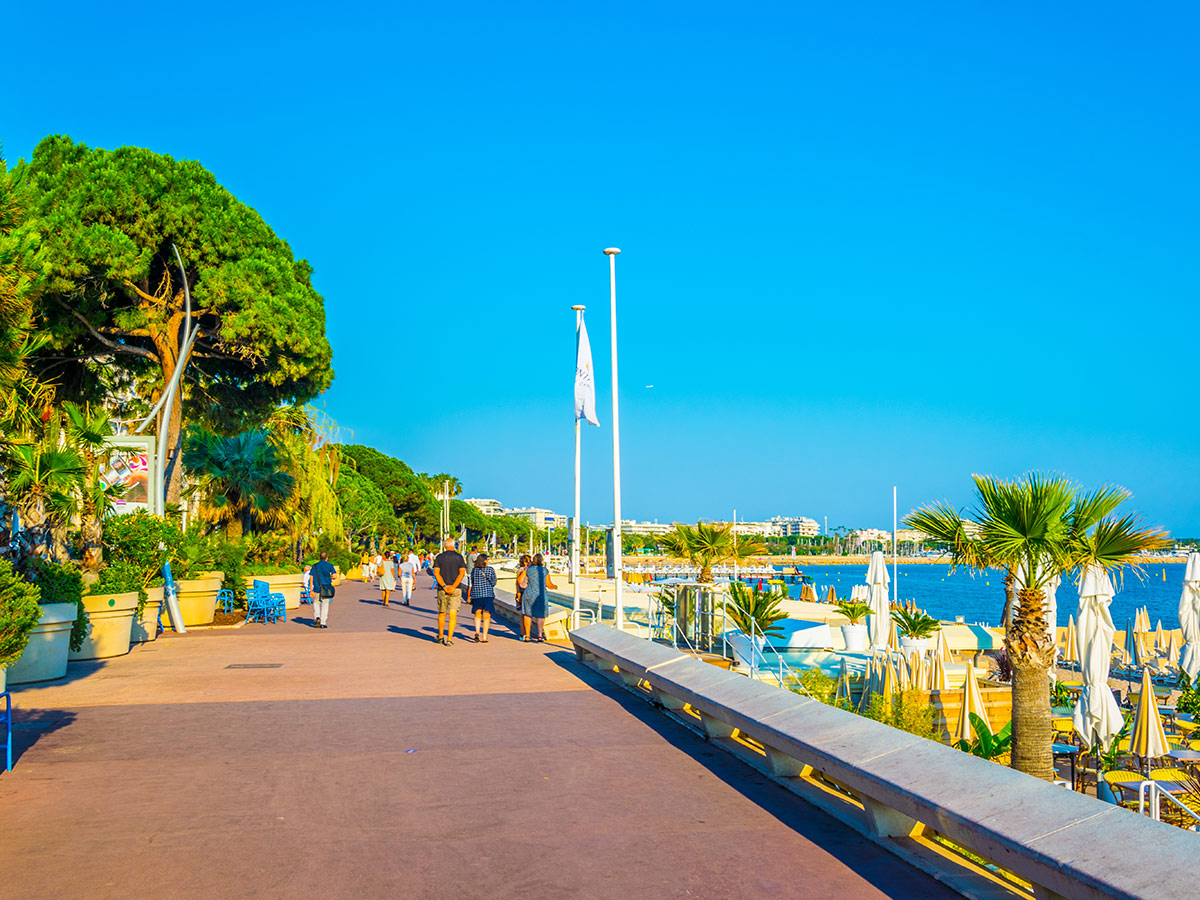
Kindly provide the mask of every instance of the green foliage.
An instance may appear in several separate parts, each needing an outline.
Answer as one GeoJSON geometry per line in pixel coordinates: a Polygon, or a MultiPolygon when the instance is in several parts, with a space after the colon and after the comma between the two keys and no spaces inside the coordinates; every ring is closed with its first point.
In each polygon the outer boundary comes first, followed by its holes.
{"type": "Polygon", "coordinates": [[[941,628],[939,621],[920,610],[909,610],[902,608],[892,608],[891,617],[897,624],[897,628],[901,636],[917,639],[928,638],[941,628]]]}
{"type": "Polygon", "coordinates": [[[807,695],[825,704],[832,704],[837,691],[837,679],[826,674],[817,666],[804,669],[800,674],[800,683],[807,695]]]}
{"type": "Polygon", "coordinates": [[[36,586],[21,578],[7,560],[0,560],[0,668],[8,667],[18,660],[26,647],[30,633],[39,620],[41,613],[39,602],[40,591],[36,586]]]}
{"type": "Polygon", "coordinates": [[[762,552],[764,546],[756,537],[735,535],[732,523],[707,523],[700,521],[695,527],[677,523],[674,531],[661,537],[658,543],[665,553],[700,569],[697,582],[713,582],[711,567],[744,558],[762,552]]]}
{"type": "Polygon", "coordinates": [[[1092,747],[1091,752],[1097,758],[1099,771],[1103,772],[1112,771],[1122,767],[1128,753],[1119,750],[1119,745],[1123,738],[1127,738],[1131,732],[1133,720],[1133,713],[1127,713],[1124,718],[1123,727],[1113,738],[1107,751],[1098,743],[1092,747]]]}
{"type": "Polygon", "coordinates": [[[177,525],[167,518],[152,515],[143,509],[130,514],[109,517],[103,523],[103,541],[110,563],[122,562],[135,566],[139,570],[142,588],[155,583],[161,576],[163,565],[178,555],[184,540],[183,534],[177,525]]]}
{"type": "Polygon", "coordinates": [[[208,521],[224,526],[228,538],[235,540],[256,524],[275,526],[283,524],[282,508],[295,486],[295,477],[286,472],[267,431],[251,430],[229,437],[222,437],[200,427],[189,427],[185,439],[183,460],[186,467],[199,478],[194,489],[204,498],[203,512],[208,521]]]}
{"type": "Polygon", "coordinates": [[[287,535],[279,532],[265,532],[253,536],[248,543],[245,554],[246,563],[282,567],[292,564],[291,572],[295,570],[291,557],[293,548],[287,535]]]}
{"type": "Polygon", "coordinates": [[[368,477],[348,467],[343,467],[339,474],[337,485],[337,494],[347,535],[353,541],[367,541],[373,537],[394,536],[400,534],[400,524],[389,501],[380,487],[368,477]]]}
{"type": "Polygon", "coordinates": [[[48,269],[45,290],[37,307],[52,338],[48,354],[78,358],[64,369],[64,383],[94,386],[102,374],[85,361],[103,353],[143,382],[144,391],[166,382],[172,362],[158,363],[162,347],[179,347],[183,300],[172,243],[185,261],[200,337],[193,351],[195,384],[186,391],[185,418],[230,431],[263,421],[280,402],[307,401],[330,384],[331,349],[325,337],[323,301],[312,287],[310,264],[294,258],[291,250],[251,208],[239,202],[199,164],[128,146],[112,151],[91,149],[64,136],[51,136],[37,145],[30,162],[17,168],[30,225],[40,233],[47,251],[48,269]]]}
{"type": "Polygon", "coordinates": [[[837,606],[838,611],[849,620],[851,624],[858,624],[871,613],[872,609],[870,605],[862,602],[845,600],[838,603],[837,606]]]}
{"type": "Polygon", "coordinates": [[[244,582],[246,549],[244,542],[224,540],[220,535],[213,535],[208,538],[208,552],[213,569],[224,573],[222,589],[230,590],[236,598],[244,598],[245,592],[244,582]]]}
{"type": "Polygon", "coordinates": [[[788,614],[780,608],[780,604],[786,597],[786,593],[773,589],[761,589],[741,582],[732,582],[730,586],[731,602],[722,602],[722,607],[728,619],[746,635],[778,637],[784,633],[778,623],[788,618],[788,614]]]}
{"type": "Polygon", "coordinates": [[[40,604],[45,605],[56,603],[75,603],[77,607],[77,614],[70,637],[70,650],[79,651],[87,634],[90,623],[82,602],[83,590],[82,574],[76,568],[43,559],[32,559],[29,564],[29,577],[40,590],[40,604]]]}
{"type": "Polygon", "coordinates": [[[1073,697],[1063,681],[1059,680],[1053,683],[1051,691],[1051,696],[1052,706],[1057,707],[1068,707],[1074,705],[1073,697]]]}
{"type": "Polygon", "coordinates": [[[1200,688],[1192,683],[1185,671],[1180,669],[1178,675],[1178,685],[1182,693],[1176,707],[1178,712],[1194,715],[1200,714],[1200,688]]]}
{"type": "Polygon", "coordinates": [[[910,690],[887,699],[877,694],[872,696],[867,709],[863,711],[862,715],[906,732],[933,740],[940,739],[935,726],[936,712],[932,706],[928,704],[928,694],[920,691],[910,690]]]}
{"type": "Polygon", "coordinates": [[[954,744],[959,749],[985,759],[993,760],[1011,751],[1011,733],[1012,725],[1011,721],[1004,726],[997,732],[993,733],[986,720],[974,713],[969,713],[969,718],[976,736],[973,741],[960,740],[954,744]]]}

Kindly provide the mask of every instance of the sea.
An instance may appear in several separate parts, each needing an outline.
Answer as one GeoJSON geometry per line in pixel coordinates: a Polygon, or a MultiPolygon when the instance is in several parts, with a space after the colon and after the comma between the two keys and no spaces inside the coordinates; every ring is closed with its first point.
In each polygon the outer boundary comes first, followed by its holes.
{"type": "MultiPolygon", "coordinates": [[[[952,574],[949,566],[940,564],[901,565],[897,570],[898,598],[902,601],[915,601],[917,606],[936,618],[948,622],[961,615],[966,623],[996,625],[1000,622],[1004,604],[1003,571],[990,569],[977,574],[961,568],[952,574]]],[[[1110,609],[1116,629],[1123,630],[1138,608],[1147,606],[1152,627],[1160,620],[1165,630],[1179,628],[1178,607],[1183,586],[1185,563],[1155,563],[1145,566],[1138,572],[1128,570],[1114,580],[1115,594],[1110,609]]],[[[824,599],[830,586],[835,586],[839,600],[848,597],[854,584],[865,584],[866,565],[847,566],[810,566],[802,568],[802,573],[812,578],[819,599],[824,599]]],[[[1069,616],[1077,613],[1078,593],[1075,581],[1065,580],[1057,590],[1058,626],[1065,626],[1069,616]]],[[[797,599],[803,586],[797,583],[789,586],[789,594],[797,599]]]]}

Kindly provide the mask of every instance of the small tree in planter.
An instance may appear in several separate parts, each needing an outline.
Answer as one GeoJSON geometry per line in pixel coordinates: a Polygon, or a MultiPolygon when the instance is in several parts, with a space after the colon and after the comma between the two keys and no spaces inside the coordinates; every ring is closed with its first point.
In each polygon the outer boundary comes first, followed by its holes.
{"type": "Polygon", "coordinates": [[[778,623],[788,618],[788,614],[780,608],[780,603],[786,596],[783,592],[774,590],[761,590],[756,587],[739,582],[730,583],[731,603],[723,603],[722,607],[728,619],[748,637],[752,639],[757,634],[774,637],[781,637],[784,633],[778,623]]]}
{"type": "Polygon", "coordinates": [[[81,573],[75,568],[42,559],[34,559],[29,564],[30,578],[40,590],[40,604],[44,605],[56,603],[75,603],[77,607],[77,614],[70,637],[70,649],[76,652],[80,650],[87,635],[90,623],[82,602],[83,586],[81,573]]]}
{"type": "Polygon", "coordinates": [[[941,626],[937,620],[920,610],[909,610],[902,608],[894,608],[891,612],[892,619],[896,622],[898,631],[902,639],[902,646],[908,645],[904,649],[915,649],[924,650],[929,649],[928,641],[936,631],[940,630],[941,626]]]}
{"type": "Polygon", "coordinates": [[[869,604],[856,601],[844,600],[837,605],[838,611],[849,620],[849,624],[841,627],[846,650],[852,652],[866,649],[868,637],[867,628],[862,622],[872,611],[869,604]]]}
{"type": "Polygon", "coordinates": [[[107,591],[92,589],[92,593],[116,593],[132,590],[139,590],[138,616],[142,613],[146,598],[146,588],[159,585],[163,582],[162,565],[178,553],[183,541],[183,535],[175,524],[163,517],[155,516],[141,510],[131,514],[110,517],[104,521],[103,540],[111,566],[125,567],[110,575],[110,579],[122,578],[128,581],[128,576],[120,573],[132,569],[136,574],[136,584],[107,591]]]}
{"type": "Polygon", "coordinates": [[[42,615],[39,603],[40,592],[37,587],[18,576],[8,561],[0,559],[0,669],[12,664],[21,656],[28,642],[30,633],[42,615]]]}

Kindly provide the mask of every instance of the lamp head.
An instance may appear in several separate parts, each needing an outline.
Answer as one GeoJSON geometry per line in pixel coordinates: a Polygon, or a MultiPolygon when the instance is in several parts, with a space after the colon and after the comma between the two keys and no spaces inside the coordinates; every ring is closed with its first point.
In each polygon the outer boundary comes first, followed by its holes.
{"type": "Polygon", "coordinates": [[[603,249],[603,253],[606,255],[614,256],[620,253],[622,251],[618,248],[614,247],[603,249]]]}
{"type": "Polygon", "coordinates": [[[574,305],[570,308],[575,311],[580,312],[584,311],[587,308],[583,305],[574,305]]]}

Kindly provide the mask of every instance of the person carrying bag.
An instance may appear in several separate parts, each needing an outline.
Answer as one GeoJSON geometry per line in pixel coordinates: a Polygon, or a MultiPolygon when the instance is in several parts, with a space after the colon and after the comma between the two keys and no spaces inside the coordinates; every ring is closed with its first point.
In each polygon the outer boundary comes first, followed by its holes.
{"type": "Polygon", "coordinates": [[[318,563],[313,566],[310,574],[315,590],[313,601],[314,627],[326,629],[330,603],[335,594],[334,582],[336,574],[336,569],[328,560],[328,552],[322,552],[318,563]]]}

